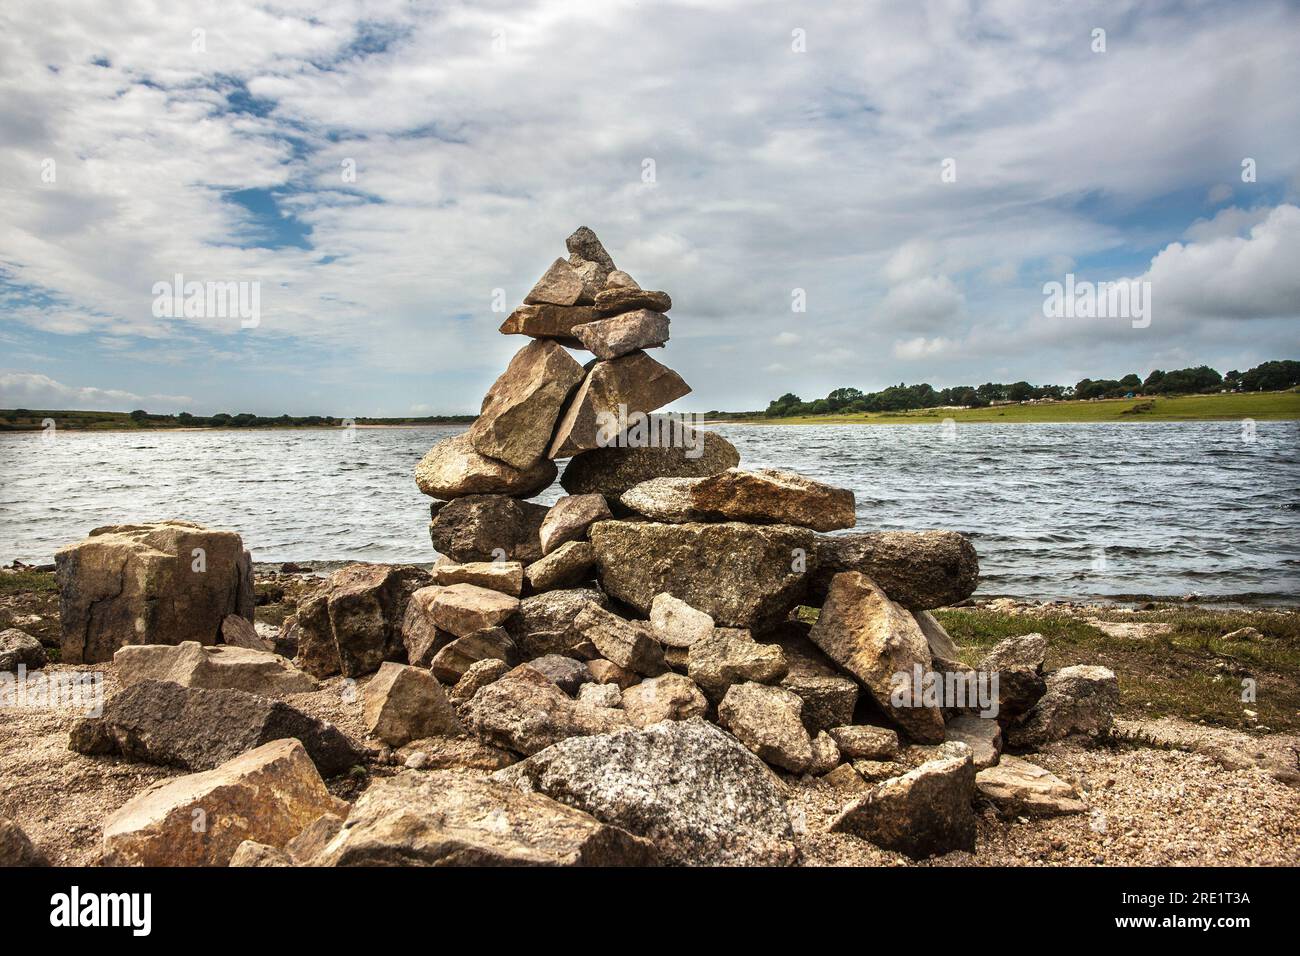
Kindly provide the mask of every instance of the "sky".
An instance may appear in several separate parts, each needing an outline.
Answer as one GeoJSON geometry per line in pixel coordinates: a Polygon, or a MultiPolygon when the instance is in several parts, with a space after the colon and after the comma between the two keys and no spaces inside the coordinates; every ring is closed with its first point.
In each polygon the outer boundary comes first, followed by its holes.
{"type": "Polygon", "coordinates": [[[1300,354],[1300,4],[1281,2],[918,2],[914,3],[592,2],[132,2],[8,0],[0,7],[0,407],[399,416],[471,412],[524,339],[495,331],[582,224],[596,230],[620,268],[673,298],[671,342],[655,355],[694,387],[676,410],[758,409],[787,391],[811,400],[844,385],[872,391],[892,384],[1064,383],[1206,363],[1224,371],[1300,354]],[[1044,315],[1045,284],[1076,281],[1150,283],[1148,319],[1044,315]],[[176,278],[257,291],[257,318],[159,313],[158,294],[176,278]]]}

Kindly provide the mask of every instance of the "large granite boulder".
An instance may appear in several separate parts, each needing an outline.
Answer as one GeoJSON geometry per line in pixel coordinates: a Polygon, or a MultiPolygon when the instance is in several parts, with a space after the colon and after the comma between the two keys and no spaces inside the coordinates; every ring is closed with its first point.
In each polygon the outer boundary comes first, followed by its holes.
{"type": "Polygon", "coordinates": [[[69,749],[86,754],[117,754],[133,761],[177,767],[193,771],[208,770],[274,740],[295,739],[301,742],[322,775],[338,775],[365,761],[361,748],[333,725],[310,716],[286,703],[238,690],[186,687],[170,682],[147,679],[130,685],[109,699],[101,716],[80,719],[70,732],[69,749]]]}
{"type": "Polygon", "coordinates": [[[130,800],[103,823],[102,861],[105,866],[226,866],[241,843],[250,840],[280,849],[323,813],[348,814],[348,804],[330,795],[303,745],[296,740],[277,740],[244,754],[212,770],[161,781],[130,800]]]}
{"type": "Polygon", "coordinates": [[[218,642],[224,618],[234,613],[252,621],[255,607],[251,558],[237,533],[210,529],[187,521],[167,521],[150,524],[111,526],[94,529],[86,540],[60,549],[55,556],[61,627],[61,660],[64,664],[109,661],[119,647],[130,644],[178,644],[187,640],[209,645],[218,642]]]}
{"type": "Polygon", "coordinates": [[[411,594],[432,584],[432,577],[421,569],[408,566],[353,564],[338,570],[300,604],[296,613],[286,621],[285,630],[291,633],[297,644],[296,665],[319,679],[341,673],[348,678],[375,672],[384,661],[406,662],[402,628],[411,594]]]}
{"type": "Polygon", "coordinates": [[[316,680],[280,655],[270,652],[225,645],[204,646],[194,642],[185,642],[179,645],[130,645],[120,648],[112,658],[120,681],[125,686],[141,680],[169,681],[187,687],[214,689],[235,689],[271,697],[312,691],[318,688],[316,680]]]}
{"type": "Polygon", "coordinates": [[[689,393],[691,389],[677,373],[657,362],[644,352],[638,350],[612,360],[598,360],[591,364],[582,383],[574,394],[558,424],[547,455],[550,459],[569,458],[582,451],[605,447],[618,437],[618,429],[609,425],[637,414],[648,414],[689,393]]]}
{"type": "Polygon", "coordinates": [[[790,865],[798,857],[779,781],[764,763],[730,735],[698,717],[683,721],[666,721],[638,730],[566,739],[493,776],[497,779],[544,794],[653,842],[666,862],[677,865],[790,865]]]}
{"type": "Polygon", "coordinates": [[[539,340],[530,343],[517,353],[483,399],[480,415],[467,432],[472,447],[480,454],[505,463],[524,472],[534,469],[543,458],[560,414],[570,393],[584,378],[583,368],[556,342],[539,340]]]}
{"type": "Polygon", "coordinates": [[[804,597],[808,577],[804,570],[815,535],[807,529],[783,525],[758,526],[734,522],[715,524],[672,524],[603,520],[592,525],[588,535],[596,551],[600,584],[609,595],[648,615],[656,595],[666,592],[711,616],[719,626],[762,630],[777,626],[804,597]]]}
{"type": "Polygon", "coordinates": [[[883,712],[918,742],[937,743],[944,740],[944,722],[941,710],[911,692],[917,667],[924,675],[932,664],[928,643],[916,620],[905,608],[890,600],[872,580],[859,572],[838,573],[832,580],[826,601],[808,637],[829,657],[860,681],[883,712]],[[900,685],[910,692],[900,696],[900,685]]]}
{"type": "Polygon", "coordinates": [[[650,842],[540,794],[527,792],[498,781],[443,770],[423,773],[408,772],[375,782],[357,801],[336,837],[306,863],[315,866],[586,866],[655,865],[659,856],[650,842]]]}
{"type": "Polygon", "coordinates": [[[572,495],[598,493],[604,495],[611,503],[627,490],[644,481],[659,477],[705,477],[739,465],[740,457],[734,446],[721,435],[696,429],[680,428],[681,444],[639,448],[605,447],[577,454],[569,461],[560,480],[564,489],[572,495]]]}
{"type": "Polygon", "coordinates": [[[557,471],[553,462],[544,457],[527,468],[517,468],[505,462],[483,455],[476,450],[468,433],[463,433],[442,440],[435,444],[418,464],[415,473],[417,486],[425,494],[438,499],[454,499],[470,495],[488,495],[497,494],[525,498],[533,496],[548,487],[555,479],[557,471]]]}
{"type": "Polygon", "coordinates": [[[430,526],[430,539],[435,550],[457,562],[516,561],[526,564],[541,558],[540,528],[549,510],[544,506],[500,495],[472,495],[449,502],[438,511],[430,526]]]}
{"type": "Polygon", "coordinates": [[[954,604],[970,596],[977,586],[979,570],[978,561],[973,545],[964,535],[949,531],[925,531],[919,532],[885,531],[817,537],[815,566],[809,593],[815,598],[829,591],[831,579],[840,572],[857,571],[872,579],[891,599],[912,610],[923,610],[954,604]]]}

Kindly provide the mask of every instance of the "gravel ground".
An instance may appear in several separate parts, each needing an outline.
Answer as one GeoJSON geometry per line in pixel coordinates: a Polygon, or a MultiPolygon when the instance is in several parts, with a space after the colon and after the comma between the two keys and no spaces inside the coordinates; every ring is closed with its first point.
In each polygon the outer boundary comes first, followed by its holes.
{"type": "MultiPolygon", "coordinates": [[[[1161,746],[1126,745],[1116,750],[1059,742],[1030,759],[1078,787],[1093,808],[1089,814],[1042,819],[1000,819],[990,806],[981,811],[977,854],[955,853],[928,861],[926,865],[1300,865],[1300,791],[1279,773],[1294,756],[1300,737],[1281,735],[1245,735],[1166,719],[1150,723],[1122,722],[1121,730],[1161,742],[1161,746]]],[[[67,732],[79,714],[69,709],[0,712],[0,815],[15,819],[58,865],[87,865],[96,862],[101,821],[148,785],[182,772],[105,757],[87,757],[67,750],[67,732]]],[[[827,822],[850,796],[819,780],[790,780],[790,803],[807,865],[911,865],[907,859],[856,838],[826,832],[827,822]]],[[[316,692],[288,697],[287,701],[361,739],[360,685],[335,677],[316,692]]],[[[104,666],[106,693],[117,690],[111,665],[104,666]]],[[[346,779],[331,787],[347,797],[346,779]]],[[[51,665],[48,672],[73,671],[75,667],[51,665]]]]}

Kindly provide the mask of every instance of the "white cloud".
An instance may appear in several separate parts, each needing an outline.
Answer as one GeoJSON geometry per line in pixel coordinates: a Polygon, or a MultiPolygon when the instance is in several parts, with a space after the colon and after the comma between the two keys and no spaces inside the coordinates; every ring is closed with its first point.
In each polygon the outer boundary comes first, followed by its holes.
{"type": "Polygon", "coordinates": [[[194,401],[187,396],[165,395],[142,396],[126,390],[67,385],[42,374],[4,371],[0,373],[0,406],[9,408],[101,410],[124,411],[144,405],[148,411],[170,411],[191,405],[194,401]]]}

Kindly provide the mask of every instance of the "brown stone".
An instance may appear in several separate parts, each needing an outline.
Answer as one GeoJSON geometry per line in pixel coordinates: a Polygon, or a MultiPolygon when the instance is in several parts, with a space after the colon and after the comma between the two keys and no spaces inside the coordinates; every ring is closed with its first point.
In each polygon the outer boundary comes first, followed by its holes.
{"type": "Polygon", "coordinates": [[[430,671],[441,683],[456,684],[475,663],[489,659],[497,659],[509,666],[518,656],[515,644],[503,628],[493,627],[478,631],[452,641],[436,652],[430,663],[430,671]]]}
{"type": "Polygon", "coordinates": [[[570,254],[569,263],[582,274],[590,276],[595,288],[600,289],[605,286],[609,278],[616,270],[613,260],[595,233],[589,227],[581,226],[566,239],[566,248],[570,254]]]}
{"type": "Polygon", "coordinates": [[[530,305],[547,304],[561,306],[569,306],[583,304],[593,304],[595,292],[567,260],[557,258],[525,297],[523,302],[530,305]]]}
{"type": "Polygon", "coordinates": [[[478,454],[501,461],[523,472],[535,470],[546,451],[566,400],[584,378],[583,368],[556,342],[539,340],[532,342],[517,353],[484,398],[480,415],[468,431],[469,442],[478,454]]]}
{"type": "Polygon", "coordinates": [[[472,664],[452,689],[449,695],[451,699],[459,704],[469,700],[480,690],[506,674],[510,668],[507,663],[496,659],[485,659],[472,664]]]}
{"type": "Polygon", "coordinates": [[[59,601],[62,663],[90,663],[110,660],[120,646],[138,644],[178,644],[189,640],[208,645],[218,642],[225,617],[234,614],[253,621],[254,603],[251,558],[237,533],[210,529],[187,521],[167,521],[150,524],[110,526],[94,529],[84,541],[60,549],[55,556],[59,601]]]}
{"type": "Polygon", "coordinates": [[[393,746],[400,746],[411,740],[435,735],[459,733],[463,730],[439,682],[423,668],[389,662],[384,664],[365,687],[363,712],[367,734],[393,746]]]}
{"type": "Polygon", "coordinates": [[[774,644],[765,644],[754,641],[748,631],[718,627],[708,638],[694,642],[688,652],[688,673],[691,680],[701,687],[711,700],[720,701],[732,684],[748,681],[767,684],[777,684],[788,672],[788,663],[781,648],[774,644]]]}
{"type": "Polygon", "coordinates": [[[126,803],[103,823],[103,864],[109,866],[227,866],[239,845],[246,840],[281,848],[322,813],[348,814],[348,804],[331,796],[301,742],[290,739],[271,742],[211,770],[158,782],[126,803]]]}
{"type": "Polygon", "coordinates": [[[856,522],[853,492],[821,483],[792,472],[774,469],[744,470],[731,469],[701,480],[691,488],[692,506],[699,511],[731,520],[786,524],[826,531],[853,527],[856,522]]]}
{"type": "Polygon", "coordinates": [[[458,637],[463,637],[488,628],[492,628],[502,624],[518,611],[519,599],[499,592],[469,584],[457,584],[442,588],[432,601],[431,610],[436,626],[458,637]]]}
{"type": "Polygon", "coordinates": [[[711,616],[718,626],[749,628],[758,631],[773,628],[785,620],[791,609],[802,602],[807,582],[805,567],[815,534],[807,529],[781,525],[759,526],[735,522],[672,524],[605,520],[592,525],[588,536],[596,550],[600,583],[607,594],[648,615],[656,595],[666,592],[711,616]]]}
{"type": "Polygon", "coordinates": [[[665,672],[667,668],[661,646],[651,630],[642,622],[628,621],[602,608],[592,605],[584,609],[575,622],[584,637],[592,641],[603,657],[625,668],[647,676],[656,676],[665,672]]]}
{"type": "Polygon", "coordinates": [[[438,552],[460,562],[511,561],[530,563],[542,557],[539,531],[548,510],[545,506],[500,495],[474,495],[449,502],[439,510],[430,527],[431,542],[438,552]]]}
{"type": "Polygon", "coordinates": [[[749,749],[766,762],[794,773],[805,773],[811,765],[813,757],[812,742],[801,720],[802,701],[798,696],[784,689],[751,682],[732,684],[718,706],[719,723],[737,736],[749,749]]]}
{"type": "Polygon", "coordinates": [[[844,571],[857,571],[872,579],[891,599],[912,610],[930,609],[955,604],[972,595],[978,583],[979,567],[974,547],[964,535],[949,531],[928,531],[918,532],[889,531],[818,536],[810,594],[816,596],[825,594],[834,575],[844,571]]]}
{"type": "Polygon", "coordinates": [[[158,680],[196,688],[241,690],[270,697],[313,691],[319,686],[312,677],[276,653],[227,645],[203,646],[194,641],[176,645],[129,645],[118,649],[113,659],[119,680],[124,687],[145,680],[158,680]]]}
{"type": "Polygon", "coordinates": [[[707,715],[709,707],[708,701],[697,685],[687,677],[679,674],[668,673],[660,676],[646,679],[625,689],[622,696],[622,706],[632,723],[639,727],[645,727],[664,720],[686,720],[692,717],[707,715]]]}
{"type": "Polygon", "coordinates": [[[422,493],[438,499],[455,499],[473,495],[505,495],[524,498],[534,495],[548,487],[555,479],[557,470],[552,461],[543,457],[533,466],[523,470],[481,454],[474,449],[469,435],[465,433],[444,439],[433,446],[416,467],[416,482],[422,493]]]}
{"type": "Polygon", "coordinates": [[[535,592],[539,592],[570,587],[590,578],[596,561],[594,549],[588,541],[569,541],[539,560],[529,565],[525,572],[530,588],[535,592]]]}
{"type": "Polygon", "coordinates": [[[672,308],[672,300],[666,292],[623,287],[603,288],[595,297],[595,313],[600,316],[611,316],[636,310],[644,309],[665,314],[672,308]]]}
{"type": "Polygon", "coordinates": [[[899,752],[899,739],[896,732],[887,728],[864,725],[847,725],[830,729],[829,734],[835,741],[842,755],[849,760],[866,759],[881,761],[893,760],[899,752]]]}
{"type": "Polygon", "coordinates": [[[631,487],[656,477],[702,477],[717,473],[739,464],[740,456],[734,446],[720,435],[702,430],[678,427],[676,443],[650,447],[606,447],[580,453],[570,460],[561,478],[561,486],[572,495],[600,493],[612,503],[631,487]]]}
{"type": "Polygon", "coordinates": [[[939,742],[943,740],[944,724],[941,710],[910,699],[898,706],[893,702],[897,684],[903,674],[910,688],[915,666],[928,672],[932,659],[925,637],[916,621],[906,609],[890,600],[872,580],[857,572],[844,572],[833,577],[824,607],[808,636],[822,651],[861,682],[884,713],[919,742],[939,742]]]}
{"type": "Polygon", "coordinates": [[[538,339],[552,339],[563,344],[582,347],[573,332],[573,327],[595,321],[597,316],[592,306],[586,305],[563,306],[541,304],[520,306],[511,313],[498,329],[503,334],[522,334],[538,339]]]}
{"type": "Polygon", "coordinates": [[[594,362],[589,366],[586,377],[573,395],[557,426],[547,454],[550,459],[569,458],[582,451],[606,446],[616,440],[629,420],[637,413],[647,414],[689,393],[691,389],[677,373],[657,362],[643,351],[636,351],[616,359],[594,362]]]}
{"type": "Polygon", "coordinates": [[[486,588],[517,597],[522,594],[523,582],[523,564],[518,561],[475,561],[459,563],[449,561],[435,565],[431,572],[436,582],[442,586],[463,583],[486,588]]]}
{"type": "Polygon", "coordinates": [[[585,539],[589,526],[595,521],[613,517],[603,496],[599,494],[582,494],[562,497],[550,508],[541,524],[539,536],[543,554],[549,554],[566,542],[585,539]]]}
{"type": "Polygon", "coordinates": [[[666,315],[646,309],[639,309],[574,327],[573,332],[582,345],[601,359],[613,359],[640,349],[663,347],[669,339],[670,321],[666,315]]]}
{"type": "Polygon", "coordinates": [[[554,682],[528,664],[522,664],[493,682],[481,688],[462,706],[466,721],[474,732],[490,743],[526,755],[534,754],[568,737],[610,733],[629,725],[627,716],[620,710],[601,708],[571,698],[554,682]]]}
{"type": "Polygon", "coordinates": [[[991,801],[1004,812],[1020,815],[1041,816],[1085,812],[1089,806],[1069,784],[1044,769],[1017,757],[1007,755],[995,766],[980,770],[976,776],[976,785],[981,795],[991,801]]]}

